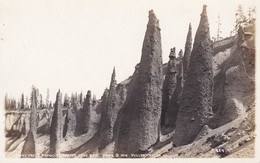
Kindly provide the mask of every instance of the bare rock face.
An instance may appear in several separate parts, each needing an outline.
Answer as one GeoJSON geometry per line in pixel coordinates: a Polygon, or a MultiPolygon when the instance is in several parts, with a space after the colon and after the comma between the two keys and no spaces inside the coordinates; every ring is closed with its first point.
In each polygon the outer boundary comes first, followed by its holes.
{"type": "Polygon", "coordinates": [[[113,131],[115,122],[120,108],[117,107],[116,102],[117,96],[116,91],[115,68],[114,69],[111,78],[110,86],[107,100],[106,107],[104,108],[105,110],[101,113],[104,113],[100,116],[102,116],[101,133],[101,137],[99,149],[100,150],[104,149],[112,140],[113,136],[113,131]]]}
{"type": "Polygon", "coordinates": [[[185,49],[183,61],[184,78],[185,79],[187,75],[189,65],[190,61],[190,59],[192,48],[192,31],[191,22],[189,25],[188,33],[186,39],[185,49]]]}
{"type": "Polygon", "coordinates": [[[62,125],[63,125],[62,121],[63,117],[62,108],[62,99],[61,95],[60,90],[57,92],[56,99],[56,100],[54,108],[50,130],[50,147],[49,154],[56,155],[58,155],[60,153],[60,149],[59,148],[62,137],[62,130],[63,132],[62,125]]]}
{"type": "Polygon", "coordinates": [[[245,68],[242,62],[239,65],[230,67],[224,74],[224,82],[222,96],[224,97],[223,102],[219,104],[219,108],[210,122],[210,126],[213,128],[217,128],[218,127],[234,120],[240,116],[244,116],[246,111],[246,108],[251,106],[254,102],[254,89],[254,85],[247,75],[245,68]]]}
{"type": "Polygon", "coordinates": [[[219,67],[221,67],[218,74],[215,76],[214,91],[214,105],[213,110],[215,114],[208,125],[213,129],[230,122],[234,120],[239,117],[244,116],[246,111],[250,109],[254,108],[255,98],[254,99],[255,87],[255,81],[254,73],[255,69],[254,65],[255,63],[254,56],[255,58],[254,35],[255,32],[253,24],[244,29],[240,28],[238,32],[238,35],[235,40],[228,55],[230,57],[224,61],[219,67]]]}
{"type": "MultiPolygon", "coordinates": [[[[30,124],[30,129],[25,140],[24,146],[23,146],[21,154],[21,157],[35,157],[36,152],[35,147],[35,143],[37,128],[36,123],[37,125],[37,121],[36,104],[36,90],[34,87],[32,90],[32,98],[31,107],[30,124]]],[[[25,124],[24,125],[25,127],[25,124]]]]}
{"type": "Polygon", "coordinates": [[[161,122],[161,126],[164,127],[168,125],[169,125],[169,121],[166,122],[167,119],[169,119],[168,115],[169,109],[169,103],[171,99],[173,94],[176,87],[177,81],[177,74],[176,57],[175,48],[176,47],[172,48],[169,56],[170,60],[168,61],[166,74],[165,75],[165,79],[163,83],[163,88],[162,101],[162,105],[161,122]]]}
{"type": "Polygon", "coordinates": [[[206,5],[204,5],[199,26],[196,33],[195,40],[192,51],[191,55],[189,68],[185,82],[183,90],[183,95],[181,99],[179,112],[178,112],[176,124],[176,128],[175,132],[173,136],[173,144],[177,146],[184,145],[192,142],[205,124],[206,124],[212,116],[212,109],[213,87],[213,81],[212,60],[211,39],[210,41],[209,27],[206,9],[206,5]]]}
{"type": "Polygon", "coordinates": [[[155,144],[158,138],[158,133],[159,121],[161,112],[162,98],[162,61],[161,38],[160,33],[159,22],[152,10],[149,13],[149,20],[143,44],[141,61],[139,67],[138,73],[134,80],[133,90],[128,93],[126,101],[123,109],[121,125],[119,129],[118,140],[121,140],[116,143],[116,152],[121,153],[140,153],[146,150],[154,144],[155,144]]]}

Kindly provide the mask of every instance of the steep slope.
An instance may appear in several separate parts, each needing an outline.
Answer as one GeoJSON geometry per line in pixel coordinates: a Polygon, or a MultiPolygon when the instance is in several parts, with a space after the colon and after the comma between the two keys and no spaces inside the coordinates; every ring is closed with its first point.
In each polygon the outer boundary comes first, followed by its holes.
{"type": "Polygon", "coordinates": [[[225,52],[218,52],[214,57],[217,63],[215,70],[215,76],[214,101],[213,110],[215,114],[214,118],[211,120],[210,124],[211,128],[215,128],[227,123],[241,116],[245,116],[245,112],[254,105],[255,82],[254,71],[255,54],[254,39],[254,25],[251,25],[243,30],[241,27],[237,37],[233,38],[231,43],[227,42],[225,43],[226,47],[221,49],[225,52]],[[227,45],[231,45],[234,45],[227,49],[227,45]]]}
{"type": "MultiPolygon", "coordinates": [[[[55,108],[36,109],[36,103],[32,103],[32,110],[23,110],[9,111],[5,112],[6,152],[6,157],[34,157],[34,154],[66,154],[72,154],[66,157],[169,157],[173,158],[184,157],[188,158],[193,157],[254,157],[255,149],[255,24],[251,24],[245,28],[240,28],[237,35],[213,43],[209,40],[206,7],[204,6],[199,27],[197,31],[191,57],[187,68],[187,56],[175,58],[174,64],[172,64],[171,54],[169,63],[161,64],[161,49],[160,30],[158,21],[153,12],[149,11],[149,19],[143,45],[141,61],[136,66],[134,74],[117,85],[114,71],[112,75],[109,89],[105,90],[101,100],[96,100],[94,95],[92,99],[90,91],[86,96],[83,108],[81,103],[76,102],[71,105],[61,106],[61,92],[57,93],[55,108]],[[160,109],[164,110],[164,101],[169,106],[163,117],[160,109]],[[174,86],[170,79],[174,71],[174,86]],[[160,120],[164,119],[164,128],[160,124],[160,120]],[[162,82],[169,83],[164,85],[166,89],[162,89],[162,82]],[[188,75],[185,77],[185,70],[188,75]],[[165,80],[162,79],[165,74],[165,80]]],[[[189,52],[191,48],[191,28],[189,27],[186,44],[189,52]]]]}

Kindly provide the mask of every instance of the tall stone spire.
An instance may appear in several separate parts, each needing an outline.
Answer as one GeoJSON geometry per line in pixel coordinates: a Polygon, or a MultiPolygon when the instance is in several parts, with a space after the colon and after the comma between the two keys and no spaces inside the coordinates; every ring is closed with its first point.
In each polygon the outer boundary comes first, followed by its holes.
{"type": "Polygon", "coordinates": [[[32,87],[31,105],[30,123],[30,129],[25,140],[25,142],[22,149],[21,156],[22,157],[35,157],[36,152],[35,143],[36,136],[37,130],[37,116],[36,109],[37,111],[36,104],[36,88],[34,87],[32,87]]]}
{"type": "Polygon", "coordinates": [[[115,78],[116,74],[115,72],[115,68],[114,66],[113,72],[111,78],[110,86],[108,94],[107,102],[105,108],[106,110],[103,111],[101,117],[102,118],[101,123],[102,121],[101,128],[101,138],[100,142],[99,151],[102,151],[105,147],[111,143],[113,136],[113,132],[114,126],[118,113],[119,109],[116,104],[116,82],[115,78]]]}
{"type": "Polygon", "coordinates": [[[178,68],[177,82],[176,87],[170,99],[169,100],[169,106],[166,119],[167,125],[173,129],[176,127],[176,120],[180,105],[180,101],[182,96],[183,90],[183,85],[184,87],[183,80],[183,64],[181,59],[178,68]]]}
{"type": "Polygon", "coordinates": [[[113,88],[115,88],[116,84],[115,76],[116,78],[115,66],[113,69],[112,77],[111,75],[110,89],[113,88]]]}
{"type": "Polygon", "coordinates": [[[149,13],[149,19],[146,32],[144,39],[142,50],[142,54],[137,76],[133,85],[133,91],[127,95],[126,103],[123,107],[123,113],[122,122],[119,129],[118,140],[120,140],[117,144],[116,151],[120,153],[139,153],[146,150],[157,141],[158,137],[158,128],[161,110],[162,100],[161,94],[162,94],[161,87],[162,89],[162,59],[161,38],[159,24],[159,22],[154,13],[152,9],[149,13]]]}
{"type": "Polygon", "coordinates": [[[82,128],[82,132],[85,133],[89,131],[90,123],[89,125],[90,121],[90,116],[91,108],[92,100],[91,98],[92,94],[90,90],[88,90],[87,93],[86,98],[84,100],[82,114],[82,125],[81,123],[82,128]]]}
{"type": "Polygon", "coordinates": [[[63,130],[63,137],[65,137],[67,139],[73,136],[74,136],[76,127],[76,122],[77,124],[76,117],[76,108],[70,107],[72,108],[68,108],[67,111],[65,118],[65,120],[63,130]]]}
{"type": "Polygon", "coordinates": [[[175,48],[176,47],[172,48],[169,56],[169,60],[167,66],[167,70],[165,75],[165,79],[163,83],[162,100],[162,105],[161,122],[161,127],[165,127],[165,125],[169,125],[169,121],[166,121],[166,119],[170,119],[169,118],[165,116],[170,116],[167,114],[169,111],[169,104],[171,97],[172,99],[172,94],[173,94],[176,87],[177,80],[176,79],[177,72],[176,61],[176,57],[175,48]]]}
{"type": "Polygon", "coordinates": [[[190,22],[188,32],[186,39],[185,50],[183,60],[183,65],[184,81],[185,79],[186,78],[189,65],[190,61],[190,57],[192,49],[192,27],[190,22]]]}
{"type": "Polygon", "coordinates": [[[173,144],[178,146],[187,144],[192,142],[205,124],[207,123],[212,116],[212,109],[213,87],[213,81],[212,58],[212,52],[210,36],[209,31],[209,26],[206,8],[208,6],[204,5],[203,7],[203,11],[201,15],[200,23],[196,33],[193,49],[191,55],[189,68],[186,80],[184,86],[183,91],[183,95],[181,99],[179,112],[178,112],[176,124],[176,128],[175,132],[173,136],[173,144]]]}
{"type": "Polygon", "coordinates": [[[50,129],[50,147],[49,154],[58,155],[56,156],[57,158],[60,153],[60,149],[59,148],[62,136],[63,131],[62,126],[63,125],[62,122],[63,117],[62,114],[62,99],[60,90],[59,90],[56,95],[56,100],[54,108],[53,116],[52,117],[52,121],[50,129]]]}

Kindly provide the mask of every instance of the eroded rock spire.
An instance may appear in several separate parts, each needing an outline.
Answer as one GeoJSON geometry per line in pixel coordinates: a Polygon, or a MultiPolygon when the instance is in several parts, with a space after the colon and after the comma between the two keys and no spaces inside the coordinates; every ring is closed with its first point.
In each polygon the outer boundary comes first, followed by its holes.
{"type": "Polygon", "coordinates": [[[63,138],[64,136],[66,140],[67,139],[73,136],[74,136],[76,127],[76,112],[77,110],[75,108],[71,107],[66,109],[68,110],[67,111],[64,124],[63,131],[63,138]]]}
{"type": "Polygon", "coordinates": [[[175,47],[173,48],[172,48],[169,56],[169,60],[167,66],[167,70],[165,75],[165,79],[163,83],[162,100],[162,105],[161,122],[161,126],[164,127],[169,125],[168,117],[165,117],[170,115],[166,114],[169,112],[169,103],[172,97],[172,93],[173,94],[176,87],[177,80],[176,75],[177,77],[176,57],[175,47]]]}
{"type": "Polygon", "coordinates": [[[186,78],[189,65],[191,52],[192,50],[192,27],[190,22],[188,32],[186,39],[185,50],[183,60],[183,65],[184,81],[185,79],[186,78]]]}
{"type": "Polygon", "coordinates": [[[129,92],[127,96],[126,102],[123,108],[123,115],[122,119],[123,121],[119,129],[118,140],[120,140],[117,144],[116,151],[120,153],[139,153],[146,150],[157,141],[158,137],[158,128],[161,110],[162,100],[161,94],[162,94],[161,87],[162,89],[162,59],[161,38],[159,24],[159,22],[154,13],[152,9],[149,13],[149,19],[145,36],[142,49],[142,54],[137,76],[132,78],[134,78],[135,82],[133,85],[133,91],[129,92]]]}
{"type": "Polygon", "coordinates": [[[57,158],[60,153],[60,148],[59,150],[61,139],[62,139],[63,129],[63,125],[62,121],[63,117],[62,112],[62,99],[60,90],[59,90],[56,95],[56,101],[54,105],[54,110],[53,114],[52,119],[50,130],[50,147],[49,154],[56,155],[57,158]]]}
{"type": "Polygon", "coordinates": [[[192,142],[205,124],[208,122],[212,115],[213,82],[212,58],[211,39],[210,41],[209,27],[207,13],[206,9],[206,5],[203,6],[203,11],[201,15],[200,23],[196,33],[195,40],[192,51],[191,55],[189,68],[185,82],[183,90],[183,95],[181,99],[179,112],[178,112],[176,124],[176,128],[175,132],[173,136],[173,144],[178,145],[176,146],[187,144],[192,142]]]}
{"type": "Polygon", "coordinates": [[[36,152],[35,143],[36,136],[37,130],[37,114],[36,109],[37,111],[36,98],[36,88],[34,87],[32,87],[31,104],[30,124],[30,129],[25,140],[25,142],[22,149],[21,156],[22,157],[35,157],[36,152]]]}
{"type": "Polygon", "coordinates": [[[102,111],[101,120],[102,124],[101,125],[101,138],[100,142],[99,151],[103,150],[111,142],[113,138],[113,132],[114,126],[118,113],[119,109],[116,104],[116,82],[115,78],[116,74],[115,72],[115,68],[114,66],[113,72],[111,78],[110,86],[107,99],[107,102],[103,112],[102,111]]]}
{"type": "Polygon", "coordinates": [[[88,90],[87,93],[86,98],[84,100],[82,114],[82,125],[81,123],[82,129],[82,133],[85,133],[89,131],[90,125],[90,117],[91,107],[92,101],[91,97],[92,95],[90,90],[88,90]]]}
{"type": "Polygon", "coordinates": [[[180,105],[180,101],[182,96],[184,83],[183,78],[183,64],[181,59],[178,68],[177,82],[176,87],[172,95],[172,97],[169,102],[169,109],[168,109],[166,121],[168,126],[172,129],[171,132],[176,126],[176,120],[180,105]]]}

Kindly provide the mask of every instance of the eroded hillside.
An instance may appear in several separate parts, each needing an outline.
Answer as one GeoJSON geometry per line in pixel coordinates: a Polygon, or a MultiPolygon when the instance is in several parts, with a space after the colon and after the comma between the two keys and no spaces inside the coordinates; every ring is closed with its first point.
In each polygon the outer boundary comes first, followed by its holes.
{"type": "Polygon", "coordinates": [[[254,157],[255,149],[255,25],[252,21],[247,27],[239,29],[237,35],[214,42],[210,39],[206,5],[203,8],[200,23],[195,36],[193,46],[191,36],[192,28],[189,24],[184,56],[180,50],[178,58],[174,47],[170,51],[168,63],[162,64],[161,38],[159,22],[153,11],[149,11],[149,19],[143,44],[141,60],[136,66],[133,75],[117,84],[115,67],[112,73],[109,89],[105,89],[103,96],[98,101],[89,90],[83,100],[77,96],[69,101],[61,103],[62,93],[58,91],[54,107],[46,107],[38,108],[34,99],[35,90],[33,88],[32,105],[30,109],[6,111],[5,116],[5,135],[6,146],[5,151],[7,157],[131,157],[169,157],[173,158],[182,157],[254,157]]]}

